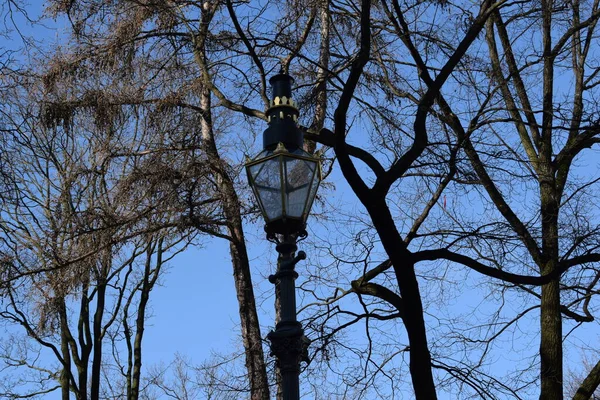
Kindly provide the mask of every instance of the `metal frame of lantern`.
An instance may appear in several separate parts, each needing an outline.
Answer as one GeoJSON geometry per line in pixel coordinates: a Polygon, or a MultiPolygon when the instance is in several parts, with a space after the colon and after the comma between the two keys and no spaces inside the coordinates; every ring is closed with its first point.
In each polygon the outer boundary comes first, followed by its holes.
{"type": "Polygon", "coordinates": [[[269,277],[269,281],[276,285],[276,293],[279,303],[279,319],[274,329],[267,336],[271,344],[271,355],[275,356],[280,379],[278,383],[283,400],[299,400],[300,396],[299,383],[300,361],[308,361],[308,346],[310,342],[306,337],[296,315],[295,280],[298,276],[294,269],[296,264],[307,256],[302,250],[296,254],[298,237],[306,237],[306,221],[315,198],[317,190],[322,178],[320,160],[303,150],[303,133],[296,124],[299,114],[291,95],[291,85],[293,80],[289,75],[281,73],[269,79],[273,93],[269,109],[265,112],[270,126],[263,132],[263,151],[246,163],[246,170],[249,182],[266,222],[265,227],[267,239],[275,243],[278,254],[277,272],[269,277]],[[299,195],[295,210],[292,209],[290,197],[294,194],[299,195]],[[289,165],[296,166],[296,171],[289,171],[289,165]],[[296,184],[290,181],[290,177],[298,178],[296,184]]]}

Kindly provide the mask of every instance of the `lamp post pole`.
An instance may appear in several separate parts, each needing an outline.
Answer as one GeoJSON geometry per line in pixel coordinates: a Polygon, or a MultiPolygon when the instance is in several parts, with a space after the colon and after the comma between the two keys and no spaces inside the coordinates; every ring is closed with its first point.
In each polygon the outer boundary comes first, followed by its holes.
{"type": "Polygon", "coordinates": [[[306,254],[301,251],[294,257],[297,248],[296,241],[296,235],[282,235],[276,247],[278,254],[278,268],[276,274],[270,276],[269,281],[274,284],[279,295],[280,313],[280,320],[276,325],[275,330],[270,332],[267,337],[271,343],[271,353],[276,357],[281,379],[281,390],[284,400],[296,400],[300,398],[299,387],[300,362],[307,359],[308,340],[305,336],[301,325],[297,320],[296,312],[295,281],[298,275],[294,268],[299,261],[306,258],[306,254]]]}
{"type": "Polygon", "coordinates": [[[276,273],[268,278],[275,285],[280,307],[280,317],[275,327],[267,336],[271,344],[271,352],[276,358],[281,380],[280,389],[284,400],[300,400],[299,384],[300,362],[308,359],[307,352],[309,340],[305,336],[301,325],[296,319],[296,304],[295,280],[298,276],[294,266],[307,256],[302,251],[296,255],[298,237],[306,237],[306,221],[321,180],[320,160],[303,150],[303,132],[296,126],[299,112],[292,98],[291,87],[293,80],[289,75],[281,73],[274,76],[269,80],[272,86],[272,98],[269,109],[265,112],[270,126],[263,132],[263,150],[253,159],[246,163],[248,179],[266,223],[267,239],[275,243],[278,254],[278,264],[276,273]]]}

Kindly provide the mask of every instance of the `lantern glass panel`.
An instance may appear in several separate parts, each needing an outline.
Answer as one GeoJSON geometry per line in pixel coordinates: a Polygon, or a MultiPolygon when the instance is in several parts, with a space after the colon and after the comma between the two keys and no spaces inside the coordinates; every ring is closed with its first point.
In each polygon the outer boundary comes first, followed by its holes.
{"type": "Polygon", "coordinates": [[[305,212],[308,214],[309,213],[316,195],[317,190],[319,186],[321,179],[321,171],[319,162],[316,160],[314,164],[315,168],[314,178],[310,184],[310,190],[309,194],[307,198],[306,208],[305,212]]]}
{"type": "Polygon", "coordinates": [[[316,168],[316,163],[311,161],[288,157],[284,157],[285,179],[285,194],[284,198],[285,204],[285,212],[286,216],[294,218],[301,218],[305,212],[308,197],[316,168]]]}
{"type": "Polygon", "coordinates": [[[319,159],[299,148],[289,151],[281,144],[275,149],[262,150],[247,166],[247,171],[249,180],[262,213],[270,230],[279,233],[297,229],[305,222],[308,215],[321,179],[319,159]]]}
{"type": "Polygon", "coordinates": [[[283,213],[281,171],[281,165],[279,157],[268,159],[263,162],[250,166],[249,171],[254,183],[253,187],[258,200],[265,216],[268,221],[281,217],[283,213]]]}

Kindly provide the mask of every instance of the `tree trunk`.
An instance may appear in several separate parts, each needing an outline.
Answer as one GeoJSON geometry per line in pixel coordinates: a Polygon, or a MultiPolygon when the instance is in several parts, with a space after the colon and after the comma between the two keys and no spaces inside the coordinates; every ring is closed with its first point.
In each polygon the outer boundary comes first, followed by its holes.
{"type": "Polygon", "coordinates": [[[246,354],[246,366],[249,376],[252,400],[268,400],[270,397],[263,350],[262,345],[262,338],[256,308],[246,247],[243,238],[243,233],[238,208],[236,213],[238,218],[232,225],[230,235],[235,238],[230,244],[230,250],[234,271],[234,276],[236,287],[242,331],[242,335],[246,354]]]}
{"type": "Polygon", "coordinates": [[[229,222],[227,227],[230,238],[229,248],[233,266],[234,278],[239,309],[242,336],[245,352],[245,361],[252,400],[269,400],[270,396],[260,329],[253,290],[250,267],[245,240],[240,212],[241,206],[234,185],[233,181],[227,172],[226,167],[220,157],[215,143],[211,115],[211,106],[210,93],[208,89],[203,89],[201,95],[201,106],[206,111],[203,116],[202,129],[202,136],[207,154],[216,173],[225,219],[229,222]]]}
{"type": "Polygon", "coordinates": [[[78,370],[79,380],[79,388],[84,388],[87,392],[88,380],[88,372],[89,360],[92,349],[90,333],[89,319],[90,315],[89,310],[88,283],[86,279],[86,283],[82,287],[82,299],[81,297],[78,325],[78,336],[80,351],[81,351],[80,362],[76,365],[78,370]]]}
{"type": "MultiPolygon", "coordinates": [[[[541,387],[540,400],[563,400],[563,347],[562,320],[560,296],[560,277],[541,287],[541,308],[540,327],[541,331],[540,346],[540,371],[541,387]]],[[[558,231],[556,215],[557,211],[546,211],[544,205],[544,195],[542,195],[542,220],[543,244],[545,256],[551,259],[542,267],[542,274],[549,274],[557,268],[558,252],[557,236],[558,231]],[[553,216],[545,222],[544,214],[553,216]]]]}
{"type": "MultiPolygon", "coordinates": [[[[543,286],[541,290],[541,309],[540,326],[541,330],[540,347],[540,373],[541,385],[540,400],[563,400],[563,349],[562,318],[560,296],[560,276],[551,282],[543,286]]],[[[540,269],[542,274],[548,274],[558,269],[559,251],[558,215],[560,210],[559,200],[561,196],[557,189],[551,160],[552,150],[552,144],[549,139],[551,130],[547,129],[545,134],[543,143],[540,149],[540,188],[542,235],[542,244],[543,264],[540,269]]]]}
{"type": "Polygon", "coordinates": [[[106,284],[102,281],[99,280],[98,283],[96,296],[97,296],[96,310],[94,315],[93,326],[93,355],[91,375],[91,385],[90,396],[91,400],[98,400],[99,398],[101,373],[102,353],[102,320],[104,312],[105,302],[106,284]]]}
{"type": "MultiPolygon", "coordinates": [[[[102,324],[104,316],[107,284],[106,280],[112,265],[112,247],[108,246],[106,249],[102,250],[102,254],[99,258],[98,275],[96,278],[97,282],[96,297],[96,309],[94,315],[92,328],[93,332],[93,355],[90,382],[90,400],[99,400],[102,361],[103,337],[103,326],[102,324]]],[[[108,234],[104,239],[108,242],[111,236],[108,234]]],[[[82,390],[87,390],[87,388],[82,388],[82,390]]]]}
{"type": "Polygon", "coordinates": [[[431,356],[428,348],[427,337],[420,292],[410,252],[406,247],[394,224],[393,219],[385,202],[385,198],[379,198],[372,203],[367,208],[380,238],[383,246],[392,263],[403,302],[406,306],[401,310],[403,314],[402,318],[408,335],[410,350],[410,369],[412,382],[416,400],[437,400],[436,390],[432,372],[431,356]]]}
{"type": "Polygon", "coordinates": [[[562,324],[560,306],[560,292],[558,279],[542,287],[541,308],[541,335],[540,346],[541,368],[541,392],[540,399],[547,400],[563,400],[562,344],[562,324]]]}
{"type": "Polygon", "coordinates": [[[71,361],[69,345],[68,332],[67,334],[68,326],[67,327],[68,322],[64,316],[63,311],[60,314],[61,342],[61,353],[63,361],[63,367],[60,375],[61,397],[62,400],[70,400],[70,381],[71,361]]]}
{"type": "Polygon", "coordinates": [[[145,314],[150,294],[159,275],[160,269],[162,266],[162,248],[163,238],[157,240],[156,246],[149,242],[146,254],[146,259],[142,284],[140,290],[140,298],[137,310],[135,339],[133,345],[133,366],[131,376],[131,384],[128,393],[128,400],[138,400],[140,391],[140,382],[142,362],[142,343],[146,321],[145,314]],[[152,273],[152,256],[156,247],[156,263],[155,269],[152,273]]]}

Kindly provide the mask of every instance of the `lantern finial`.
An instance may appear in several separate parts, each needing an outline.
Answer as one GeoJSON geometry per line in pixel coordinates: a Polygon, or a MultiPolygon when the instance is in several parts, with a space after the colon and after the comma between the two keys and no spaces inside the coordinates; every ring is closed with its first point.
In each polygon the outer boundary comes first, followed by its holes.
{"type": "Polygon", "coordinates": [[[279,142],[277,145],[277,146],[273,153],[276,154],[284,153],[288,152],[285,146],[282,142],[279,142]]]}

